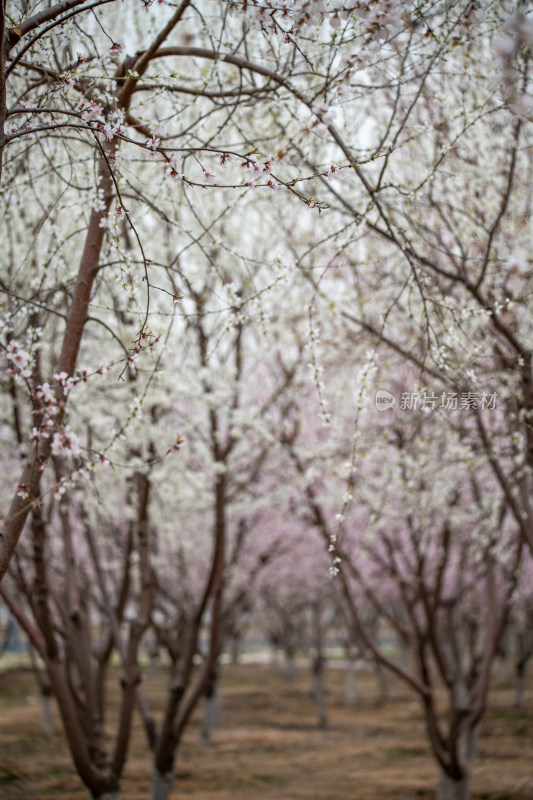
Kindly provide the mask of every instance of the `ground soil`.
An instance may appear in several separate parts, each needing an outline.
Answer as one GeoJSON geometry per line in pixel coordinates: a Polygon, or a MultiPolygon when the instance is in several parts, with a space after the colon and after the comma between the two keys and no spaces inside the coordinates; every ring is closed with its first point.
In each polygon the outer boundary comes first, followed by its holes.
{"type": "MultiPolygon", "coordinates": [[[[318,730],[309,671],[301,665],[293,682],[284,679],[282,665],[242,665],[224,667],[221,691],[223,713],[210,746],[201,745],[198,719],[193,720],[177,764],[178,777],[173,797],[197,800],[411,800],[433,800],[437,771],[425,739],[423,718],[419,703],[403,686],[391,681],[389,701],[380,704],[377,683],[369,668],[359,674],[359,704],[350,710],[344,704],[344,671],[341,664],[328,670],[328,730],[318,730]]],[[[0,673],[0,800],[86,800],[87,796],[74,770],[55,714],[57,732],[48,738],[42,733],[40,701],[32,673],[18,670],[0,673]]],[[[474,800],[533,800],[533,685],[526,693],[524,710],[514,710],[511,687],[502,683],[493,688],[489,709],[484,720],[480,753],[472,764],[472,787],[474,800]]],[[[124,800],[147,800],[151,761],[138,720],[122,785],[124,800]]],[[[154,707],[162,702],[167,682],[164,671],[148,667],[144,685],[154,707]]],[[[111,724],[117,707],[119,671],[110,675],[111,724]]],[[[109,725],[110,745],[113,725],[109,725]]]]}

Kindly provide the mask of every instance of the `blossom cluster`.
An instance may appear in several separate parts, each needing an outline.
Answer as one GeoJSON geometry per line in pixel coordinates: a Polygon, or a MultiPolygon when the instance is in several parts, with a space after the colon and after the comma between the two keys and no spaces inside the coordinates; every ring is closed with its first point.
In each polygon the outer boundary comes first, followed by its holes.
{"type": "Polygon", "coordinates": [[[81,114],[82,119],[92,128],[97,132],[100,137],[106,141],[112,141],[115,137],[125,133],[125,128],[119,115],[106,119],[104,115],[104,109],[102,105],[94,101],[89,102],[82,100],[78,105],[78,110],[81,114]]]}
{"type": "Polygon", "coordinates": [[[364,2],[360,0],[253,0],[244,4],[239,0],[234,0],[233,8],[244,6],[250,18],[264,28],[272,26],[282,42],[288,43],[293,41],[292,37],[301,30],[310,27],[320,26],[326,21],[334,30],[354,20],[362,27],[362,34],[383,39],[389,32],[395,30],[405,22],[409,22],[409,10],[407,4],[401,0],[376,0],[372,2],[364,2]]]}
{"type": "Polygon", "coordinates": [[[6,348],[6,356],[10,366],[7,369],[6,374],[11,377],[18,376],[22,378],[28,378],[31,374],[29,367],[31,362],[30,355],[27,351],[23,349],[17,341],[11,339],[6,348]]]}
{"type": "MultiPolygon", "coordinates": [[[[227,152],[222,152],[218,157],[218,166],[225,170],[231,165],[237,167],[240,172],[246,175],[244,185],[250,188],[254,188],[259,184],[255,183],[259,177],[267,177],[266,185],[274,191],[278,189],[280,184],[271,174],[273,162],[272,158],[268,157],[263,161],[259,160],[255,154],[239,157],[227,152]]],[[[181,172],[180,153],[175,153],[165,161],[165,179],[175,182],[185,181],[190,184],[194,183],[191,177],[187,177],[181,172]]],[[[213,168],[207,168],[201,167],[201,184],[206,185],[213,184],[217,177],[216,173],[213,168]]],[[[146,145],[150,152],[150,158],[155,157],[160,147],[160,139],[155,137],[147,140],[146,145]]],[[[237,176],[235,180],[235,186],[242,185],[237,176]]]]}

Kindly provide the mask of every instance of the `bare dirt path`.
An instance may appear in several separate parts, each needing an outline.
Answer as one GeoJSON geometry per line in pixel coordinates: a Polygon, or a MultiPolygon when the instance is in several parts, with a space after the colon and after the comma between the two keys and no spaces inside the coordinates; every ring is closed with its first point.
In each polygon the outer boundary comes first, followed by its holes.
{"type": "MultiPolygon", "coordinates": [[[[360,674],[360,707],[348,710],[344,704],[344,670],[332,668],[328,674],[329,728],[323,732],[317,728],[309,672],[301,667],[294,682],[284,681],[281,667],[248,665],[224,668],[222,688],[223,719],[215,731],[212,746],[201,746],[197,719],[191,727],[178,764],[178,778],[174,797],[198,800],[408,800],[433,800],[437,772],[424,737],[424,721],[418,704],[399,684],[391,683],[391,701],[379,706],[375,679],[369,671],[360,674]]],[[[49,800],[87,800],[73,768],[60,731],[48,739],[41,733],[40,706],[31,674],[4,674],[0,674],[0,799],[49,800]]],[[[480,756],[473,762],[472,785],[474,800],[533,800],[533,689],[528,690],[525,710],[514,711],[510,687],[496,686],[492,693],[491,707],[484,722],[480,756]]],[[[150,759],[138,722],[123,783],[123,800],[147,800],[150,759]]],[[[145,683],[154,709],[163,697],[166,679],[163,672],[148,670],[145,683]]],[[[117,672],[110,679],[110,695],[113,699],[119,677],[117,672]]]]}

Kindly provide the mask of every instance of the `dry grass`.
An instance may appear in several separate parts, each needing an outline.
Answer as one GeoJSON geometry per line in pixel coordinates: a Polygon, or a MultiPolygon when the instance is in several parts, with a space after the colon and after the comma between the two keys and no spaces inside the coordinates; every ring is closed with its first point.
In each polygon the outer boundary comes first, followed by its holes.
{"type": "MultiPolygon", "coordinates": [[[[429,800],[434,797],[436,769],[425,740],[424,724],[418,703],[402,686],[391,682],[391,701],[381,706],[377,702],[377,687],[370,671],[360,675],[360,703],[357,709],[346,709],[343,700],[344,669],[338,667],[328,672],[329,729],[318,731],[308,671],[302,667],[293,683],[284,680],[281,667],[249,665],[224,668],[222,684],[223,720],[214,733],[214,745],[206,747],[199,744],[198,720],[193,721],[179,757],[178,776],[174,796],[202,800],[378,800],[429,800]]],[[[0,799],[23,798],[27,800],[86,800],[87,796],[74,771],[61,732],[47,739],[41,732],[40,707],[32,674],[21,672],[0,673],[0,799]]],[[[472,765],[472,787],[475,800],[531,800],[533,796],[533,690],[526,695],[526,710],[513,711],[511,689],[499,686],[492,691],[491,706],[484,723],[480,755],[472,765]]],[[[141,729],[137,722],[123,782],[123,800],[147,800],[150,760],[141,729]]],[[[155,708],[163,699],[166,682],[163,672],[148,671],[145,687],[155,708]]],[[[111,674],[110,695],[114,715],[119,675],[111,674]]]]}

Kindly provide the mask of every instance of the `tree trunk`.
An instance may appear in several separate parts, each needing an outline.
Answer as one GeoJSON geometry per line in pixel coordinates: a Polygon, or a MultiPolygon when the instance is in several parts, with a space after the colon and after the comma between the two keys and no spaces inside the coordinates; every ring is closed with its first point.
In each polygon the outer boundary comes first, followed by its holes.
{"type": "Polygon", "coordinates": [[[231,665],[238,665],[240,660],[241,644],[241,637],[239,633],[235,633],[231,638],[231,665]]]}
{"type": "Polygon", "coordinates": [[[51,687],[48,691],[42,690],[41,694],[42,710],[42,721],[44,734],[48,737],[53,734],[52,698],[51,687]]]}
{"type": "Polygon", "coordinates": [[[150,800],[168,800],[172,789],[174,778],[174,773],[170,772],[163,774],[156,770],[155,770],[152,775],[150,794],[150,800]]]}
{"type": "Polygon", "coordinates": [[[7,112],[7,102],[5,73],[9,51],[9,41],[6,35],[6,16],[5,7],[3,4],[0,13],[0,181],[2,173],[4,149],[6,140],[5,127],[7,112]]]}
{"type": "Polygon", "coordinates": [[[439,781],[437,789],[436,800],[470,800],[470,796],[469,776],[468,771],[464,771],[462,777],[455,779],[450,776],[441,768],[440,773],[439,781]]]}
{"type": "Polygon", "coordinates": [[[512,654],[513,648],[513,638],[510,633],[514,634],[514,629],[513,631],[510,626],[503,635],[496,655],[496,659],[498,667],[498,677],[500,682],[504,683],[509,680],[511,671],[511,666],[513,658],[512,654]]]}
{"type": "Polygon", "coordinates": [[[204,704],[201,728],[201,739],[203,744],[207,745],[211,744],[213,727],[221,720],[221,708],[220,697],[218,691],[218,677],[214,676],[210,682],[206,690],[204,704]]]}
{"type": "MultiPolygon", "coordinates": [[[[74,374],[90,303],[93,285],[98,273],[100,257],[106,230],[102,223],[106,219],[113,194],[113,185],[106,160],[102,158],[100,162],[98,186],[102,193],[102,207],[92,209],[80,262],[78,274],[74,285],[58,363],[56,369],[58,373],[65,372],[69,377],[74,374]]],[[[31,454],[26,461],[18,484],[26,487],[29,497],[25,498],[21,492],[15,490],[0,543],[0,581],[6,572],[32,506],[31,499],[39,497],[41,469],[51,456],[52,436],[34,446],[31,454]]],[[[62,424],[66,406],[66,398],[56,421],[57,427],[62,424]]]]}
{"type": "Polygon", "coordinates": [[[346,668],[346,677],[345,692],[346,704],[348,708],[355,708],[357,705],[357,685],[356,662],[356,653],[352,647],[347,647],[346,652],[347,665],[346,668]]]}
{"type": "Polygon", "coordinates": [[[277,643],[273,641],[269,641],[269,656],[270,654],[269,662],[271,667],[274,668],[278,666],[279,660],[279,649],[277,643]]]}
{"type": "Polygon", "coordinates": [[[526,668],[526,664],[523,662],[519,662],[516,667],[515,678],[515,696],[514,705],[515,709],[522,709],[524,702],[524,687],[526,668]]]}
{"type": "Polygon", "coordinates": [[[524,694],[524,684],[527,671],[528,662],[532,656],[533,650],[533,636],[530,631],[525,632],[521,632],[517,634],[517,638],[515,674],[515,708],[519,709],[523,708],[524,694]]]}
{"type": "Polygon", "coordinates": [[[384,667],[382,663],[376,658],[375,663],[376,674],[377,678],[379,687],[379,698],[378,702],[382,704],[386,703],[389,699],[389,690],[386,672],[384,667]]]}
{"type": "Polygon", "coordinates": [[[296,673],[296,664],[294,652],[292,649],[286,649],[285,654],[286,658],[284,675],[286,680],[291,681],[295,679],[296,673]]]}
{"type": "Polygon", "coordinates": [[[324,679],[325,677],[325,660],[320,652],[313,658],[313,680],[314,694],[318,712],[318,725],[321,730],[327,728],[327,720],[324,679]]]}
{"type": "Polygon", "coordinates": [[[32,668],[39,686],[42,706],[42,716],[43,732],[45,736],[51,736],[53,732],[52,703],[53,694],[50,680],[46,672],[40,669],[37,659],[34,647],[30,645],[29,652],[32,668]]]}
{"type": "Polygon", "coordinates": [[[325,687],[324,683],[325,677],[326,660],[324,656],[324,632],[322,616],[320,604],[318,603],[313,606],[313,637],[316,650],[312,662],[314,694],[318,712],[318,725],[321,730],[327,728],[327,720],[325,694],[325,687]]]}
{"type": "Polygon", "coordinates": [[[479,756],[480,750],[481,732],[482,724],[482,720],[479,720],[471,732],[468,744],[468,758],[474,758],[479,756]]]}

